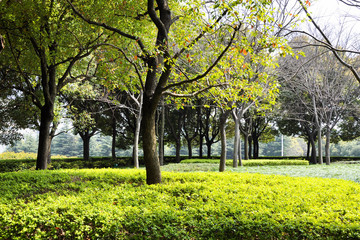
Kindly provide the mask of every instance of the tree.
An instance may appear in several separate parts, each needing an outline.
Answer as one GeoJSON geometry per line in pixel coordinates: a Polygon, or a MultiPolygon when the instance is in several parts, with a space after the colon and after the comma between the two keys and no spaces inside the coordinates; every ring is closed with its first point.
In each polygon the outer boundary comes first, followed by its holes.
{"type": "MultiPolygon", "coordinates": [[[[348,70],[336,61],[334,57],[326,50],[314,46],[304,49],[307,57],[301,57],[297,60],[289,58],[285,63],[284,74],[288,74],[288,79],[292,79],[288,83],[293,92],[298,99],[315,120],[317,128],[318,138],[319,163],[322,164],[321,143],[321,133],[324,126],[326,138],[325,151],[326,159],[326,163],[330,165],[330,138],[331,132],[345,112],[347,107],[355,100],[360,87],[354,85],[354,80],[349,74],[348,70]],[[298,76],[296,80],[294,78],[298,76]]],[[[309,45],[305,41],[304,45],[309,45]]]]}
{"type": "Polygon", "coordinates": [[[184,116],[181,110],[173,109],[172,110],[168,105],[165,109],[165,114],[166,122],[165,129],[167,130],[166,141],[175,143],[176,155],[175,160],[178,164],[181,161],[180,156],[180,151],[182,140],[181,142],[181,137],[183,118],[184,116]]]}
{"type": "MultiPolygon", "coordinates": [[[[132,45],[137,47],[139,53],[132,57],[136,60],[140,59],[145,67],[146,77],[140,76],[139,83],[144,94],[142,106],[142,125],[144,156],[148,184],[161,183],[160,165],[158,160],[156,148],[155,124],[156,120],[155,115],[158,104],[164,95],[176,97],[191,97],[215,87],[226,85],[226,79],[222,78],[222,69],[216,67],[224,58],[233,45],[236,35],[241,29],[245,31],[258,21],[268,22],[272,20],[267,15],[267,6],[272,1],[247,1],[211,2],[195,1],[183,3],[160,0],[148,0],[147,5],[124,2],[115,7],[118,2],[110,2],[105,5],[101,2],[87,2],[87,6],[78,1],[76,6],[71,4],[75,13],[86,22],[113,32],[118,36],[132,41],[132,45]],[[222,39],[222,44],[206,39],[211,35],[216,35],[222,39]],[[116,14],[120,5],[123,14],[116,14]],[[106,12],[110,19],[103,19],[104,12],[106,12]],[[91,17],[80,12],[92,12],[91,17]],[[96,10],[102,8],[101,17],[96,10]],[[146,29],[149,20],[153,25],[146,29]],[[208,54],[199,56],[198,51],[208,54]],[[132,29],[126,33],[121,29],[132,29]],[[207,14],[203,14],[206,10],[207,14]]],[[[247,45],[246,40],[238,44],[247,45]]],[[[280,45],[276,47],[280,49],[280,45]]]]}
{"type": "Polygon", "coordinates": [[[80,69],[89,62],[88,58],[101,41],[103,34],[95,31],[73,17],[71,9],[61,1],[26,1],[19,2],[15,1],[0,2],[0,33],[4,36],[8,46],[1,53],[5,58],[2,64],[17,72],[21,77],[21,81],[14,82],[12,87],[22,92],[29,97],[34,105],[40,110],[39,127],[39,139],[36,169],[46,169],[49,156],[52,137],[54,136],[56,127],[56,122],[54,122],[57,97],[64,86],[78,78],[85,78],[87,74],[81,71],[77,71],[76,76],[71,74],[74,68],[80,69]]]}
{"type": "MultiPolygon", "coordinates": [[[[314,19],[308,10],[311,4],[308,0],[305,3],[301,0],[296,0],[300,5],[304,11],[311,24],[315,27],[316,31],[320,34],[321,37],[319,37],[314,34],[304,31],[293,31],[295,32],[299,32],[306,35],[311,37],[316,43],[313,45],[320,46],[330,51],[334,56],[337,61],[351,72],[357,81],[360,82],[360,75],[358,71],[358,66],[355,62],[350,60],[356,56],[360,56],[360,51],[356,50],[351,47],[347,48],[340,48],[333,43],[329,36],[314,19]],[[351,56],[353,57],[346,57],[351,56]]],[[[342,3],[352,7],[356,9],[360,9],[360,4],[359,6],[358,0],[338,0],[342,3]]],[[[340,39],[342,35],[342,32],[336,35],[336,43],[341,42],[340,39]]],[[[354,20],[359,21],[359,18],[354,20]]],[[[353,38],[357,41],[356,37],[353,38]]]]}
{"type": "Polygon", "coordinates": [[[200,122],[197,121],[197,115],[196,117],[197,112],[196,108],[193,108],[189,106],[187,106],[181,111],[183,112],[183,116],[182,129],[181,133],[187,144],[188,152],[188,158],[192,158],[192,142],[197,138],[199,134],[199,130],[200,122]]]}

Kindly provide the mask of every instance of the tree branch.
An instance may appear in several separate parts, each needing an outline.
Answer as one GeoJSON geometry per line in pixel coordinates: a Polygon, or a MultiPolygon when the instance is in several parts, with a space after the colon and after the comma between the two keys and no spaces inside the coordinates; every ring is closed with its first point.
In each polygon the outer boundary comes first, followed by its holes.
{"type": "Polygon", "coordinates": [[[164,91],[166,91],[171,88],[176,87],[181,85],[186,84],[192,83],[205,77],[218,63],[226,53],[232,44],[235,38],[236,34],[239,29],[239,27],[234,28],[234,32],[228,44],[217,58],[208,68],[205,72],[195,77],[196,78],[186,80],[172,84],[171,84],[164,88],[164,91]]]}
{"type": "Polygon", "coordinates": [[[76,15],[77,15],[83,20],[88,23],[92,25],[99,26],[111,31],[117,33],[122,36],[132,40],[135,40],[139,46],[140,48],[145,54],[147,56],[149,55],[144,45],[139,37],[128,34],[114,27],[110,26],[105,23],[101,23],[94,21],[91,20],[87,18],[77,10],[70,0],[67,0],[67,1],[70,5],[76,15]]]}
{"type": "MultiPolygon", "coordinates": [[[[200,34],[185,47],[184,47],[178,52],[174,55],[172,59],[177,59],[186,49],[190,48],[196,44],[199,40],[200,39],[209,31],[207,30],[203,30],[200,34]]],[[[228,10],[225,10],[221,16],[208,28],[209,30],[213,29],[216,25],[216,24],[220,22],[223,17],[227,14],[228,10]]]]}
{"type": "Polygon", "coordinates": [[[337,59],[354,74],[354,76],[360,84],[360,76],[359,74],[353,66],[345,62],[339,55],[337,51],[333,48],[331,43],[327,36],[325,34],[321,29],[316,23],[307,10],[307,9],[302,1],[303,0],[297,0],[305,12],[307,16],[316,29],[317,29],[325,40],[329,47],[330,45],[332,49],[331,50],[337,59]]]}
{"type": "Polygon", "coordinates": [[[209,86],[205,88],[199,90],[193,93],[187,94],[179,94],[173,93],[169,91],[162,92],[164,93],[162,94],[166,96],[179,97],[188,98],[193,97],[212,88],[217,87],[225,86],[226,85],[230,85],[227,83],[221,83],[223,84],[218,84],[209,86]]]}

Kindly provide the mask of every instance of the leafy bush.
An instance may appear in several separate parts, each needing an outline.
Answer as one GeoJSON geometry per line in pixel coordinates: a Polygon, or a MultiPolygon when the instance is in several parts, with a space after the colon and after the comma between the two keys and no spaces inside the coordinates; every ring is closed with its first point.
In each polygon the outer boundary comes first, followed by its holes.
{"type": "Polygon", "coordinates": [[[4,153],[0,153],[0,160],[18,159],[24,160],[27,159],[36,159],[37,155],[36,153],[29,153],[21,152],[17,153],[13,152],[2,152],[4,153]]]}
{"type": "MultiPolygon", "coordinates": [[[[243,160],[242,162],[244,166],[268,166],[287,165],[309,165],[309,162],[305,160],[281,160],[264,159],[260,160],[243,160]]],[[[181,161],[181,163],[219,163],[219,159],[186,159],[181,161]]],[[[232,160],[226,160],[226,165],[231,167],[233,163],[232,160]]]]}
{"type": "MultiPolygon", "coordinates": [[[[0,160],[9,160],[13,159],[14,160],[35,160],[37,157],[37,153],[33,153],[17,152],[19,153],[11,152],[2,152],[4,153],[0,153],[0,160]]],[[[51,157],[54,159],[65,159],[70,157],[58,155],[55,155],[51,157]]]]}
{"type": "Polygon", "coordinates": [[[303,178],[243,173],[175,173],[163,172],[163,185],[145,185],[145,171],[137,170],[98,169],[96,170],[66,170],[7,173],[0,174],[0,192],[0,239],[7,239],[360,239],[360,185],[350,181],[327,179],[303,178]]]}

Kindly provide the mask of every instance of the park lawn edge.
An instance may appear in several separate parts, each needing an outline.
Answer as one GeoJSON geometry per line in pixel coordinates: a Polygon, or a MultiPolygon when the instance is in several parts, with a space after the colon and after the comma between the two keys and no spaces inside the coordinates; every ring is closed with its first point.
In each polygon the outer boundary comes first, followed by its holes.
{"type": "MultiPolygon", "coordinates": [[[[286,160],[264,159],[257,159],[255,160],[242,160],[243,167],[244,166],[270,166],[289,165],[309,165],[309,161],[305,160],[286,160]]],[[[221,161],[218,159],[185,159],[180,162],[186,164],[193,163],[218,163],[221,161]]],[[[233,160],[226,160],[226,165],[228,166],[232,166],[233,164],[233,160]]]]}
{"type": "Polygon", "coordinates": [[[163,185],[145,185],[145,170],[95,169],[79,170],[29,171],[0,174],[1,187],[0,208],[0,239],[7,239],[360,239],[360,185],[350,181],[331,179],[280,176],[243,173],[179,173],[163,172],[163,185]]]}

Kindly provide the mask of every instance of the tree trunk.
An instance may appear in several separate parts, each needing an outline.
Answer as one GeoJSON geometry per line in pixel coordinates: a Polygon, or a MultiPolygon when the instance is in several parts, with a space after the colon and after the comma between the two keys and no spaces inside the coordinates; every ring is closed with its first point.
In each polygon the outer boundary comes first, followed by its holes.
{"type": "Polygon", "coordinates": [[[221,155],[220,160],[219,171],[221,172],[225,171],[226,165],[226,122],[228,117],[230,113],[230,110],[223,111],[220,117],[220,129],[221,147],[221,155]]]}
{"type": "Polygon", "coordinates": [[[239,133],[239,143],[238,150],[239,148],[238,152],[238,156],[239,164],[241,166],[243,166],[242,158],[242,154],[241,141],[241,136],[239,133]]]}
{"type": "Polygon", "coordinates": [[[245,153],[244,159],[247,160],[249,159],[249,149],[248,151],[249,147],[248,145],[249,141],[248,136],[247,134],[244,134],[244,155],[245,153]]]}
{"type": "Polygon", "coordinates": [[[203,136],[201,132],[199,135],[199,158],[203,158],[203,136]]]}
{"type": "Polygon", "coordinates": [[[234,144],[233,162],[233,168],[237,168],[238,166],[239,149],[240,147],[240,134],[239,123],[237,118],[233,117],[235,124],[234,144]]]}
{"type": "Polygon", "coordinates": [[[188,158],[191,159],[192,157],[192,145],[191,140],[189,141],[187,141],[188,149],[188,158]]]}
{"type": "Polygon", "coordinates": [[[307,148],[306,159],[309,160],[310,160],[310,151],[311,145],[309,137],[307,143],[307,148]]]}
{"type": "Polygon", "coordinates": [[[211,145],[213,144],[210,143],[205,144],[207,145],[207,158],[210,159],[211,157],[211,145]]]}
{"type": "Polygon", "coordinates": [[[312,136],[310,140],[311,148],[311,153],[310,162],[314,164],[318,163],[317,162],[316,157],[316,145],[315,141],[313,137],[312,136]]]}
{"type": "Polygon", "coordinates": [[[318,126],[318,162],[319,164],[323,164],[322,146],[322,137],[321,132],[322,128],[321,130],[321,126],[322,125],[318,126]]]}
{"type": "Polygon", "coordinates": [[[161,111],[161,121],[160,125],[159,142],[159,161],[161,166],[164,165],[164,140],[165,122],[165,109],[164,99],[162,99],[161,106],[162,104],[161,111]]]}
{"type": "Polygon", "coordinates": [[[146,180],[147,184],[156,184],[161,183],[161,173],[159,160],[157,154],[157,150],[155,126],[155,122],[156,108],[152,107],[151,100],[144,93],[143,106],[143,113],[141,122],[143,145],[144,157],[144,161],[146,168],[146,180]]]}
{"type": "Polygon", "coordinates": [[[141,124],[141,115],[137,117],[136,121],[136,125],[134,137],[133,152],[134,169],[135,168],[139,168],[138,148],[139,142],[140,128],[141,124]]]}
{"type": "Polygon", "coordinates": [[[111,149],[112,155],[112,159],[115,160],[116,160],[116,134],[117,136],[116,127],[116,119],[113,115],[112,120],[112,151],[111,149]]]}
{"type": "Polygon", "coordinates": [[[180,163],[181,159],[180,157],[181,143],[180,139],[177,139],[175,144],[176,150],[176,154],[175,159],[176,163],[180,163]]]}
{"type": "Polygon", "coordinates": [[[202,158],[203,156],[203,137],[204,137],[202,132],[202,128],[203,124],[202,123],[201,106],[202,108],[201,103],[202,105],[201,100],[199,100],[199,104],[197,114],[198,114],[199,130],[199,158],[202,158]]]}
{"type": "Polygon", "coordinates": [[[39,133],[39,140],[37,158],[36,166],[36,170],[43,170],[47,168],[47,164],[49,155],[49,150],[51,149],[51,145],[50,130],[51,124],[53,120],[54,116],[53,111],[53,105],[47,105],[45,104],[41,109],[41,117],[39,133]]]}
{"type": "Polygon", "coordinates": [[[90,139],[91,137],[87,134],[86,133],[83,139],[83,160],[85,161],[89,161],[90,159],[90,139]]]}
{"type": "MultiPolygon", "coordinates": [[[[138,148],[139,142],[140,130],[141,126],[142,112],[142,108],[140,105],[139,113],[136,119],[136,123],[134,137],[133,150],[133,154],[134,168],[139,168],[138,148]]],[[[142,102],[142,96],[140,99],[140,102],[142,102]]],[[[154,126],[155,128],[155,125],[154,126]]],[[[155,143],[156,145],[156,142],[155,143]]]]}
{"type": "Polygon", "coordinates": [[[257,159],[259,156],[259,141],[258,137],[254,137],[252,138],[253,140],[253,159],[257,159]]]}
{"type": "Polygon", "coordinates": [[[248,143],[249,141],[248,146],[249,150],[248,148],[249,159],[252,159],[252,138],[250,135],[248,138],[248,143]]]}
{"type": "Polygon", "coordinates": [[[326,127],[326,136],[325,153],[326,165],[330,165],[330,143],[331,135],[331,131],[329,127],[326,127]]]}

